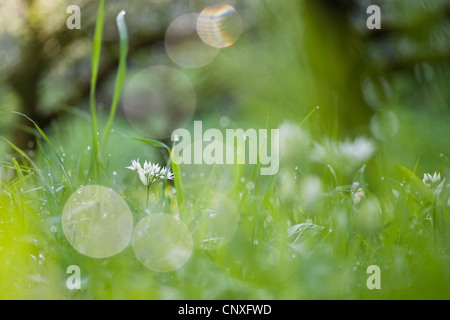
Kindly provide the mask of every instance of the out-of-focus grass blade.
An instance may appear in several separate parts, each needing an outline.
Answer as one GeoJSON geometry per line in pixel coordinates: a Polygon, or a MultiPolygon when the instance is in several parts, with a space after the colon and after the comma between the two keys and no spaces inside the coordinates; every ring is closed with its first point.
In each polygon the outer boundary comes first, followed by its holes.
{"type": "Polygon", "coordinates": [[[186,212],[184,195],[182,179],[182,174],[181,169],[178,163],[179,163],[177,158],[175,157],[177,156],[170,151],[169,150],[170,158],[171,159],[172,159],[172,163],[171,163],[174,176],[174,181],[176,192],[176,196],[179,210],[179,214],[181,219],[184,220],[188,217],[186,217],[186,212]],[[174,156],[175,158],[174,160],[173,158],[174,156]]]}
{"type": "Polygon", "coordinates": [[[24,158],[33,165],[34,165],[33,161],[30,159],[28,155],[15,145],[7,139],[1,136],[0,137],[3,141],[4,141],[10,146],[24,158]]]}
{"type": "MultiPolygon", "coordinates": [[[[59,162],[62,169],[63,173],[66,178],[67,183],[69,187],[73,190],[73,186],[72,185],[71,180],[66,170],[62,159],[59,154],[57,150],[51,142],[50,140],[44,132],[37,124],[36,122],[26,115],[22,113],[15,111],[0,111],[0,113],[7,112],[19,115],[24,117],[32,123],[35,127],[41,136],[48,144],[56,156],[59,162]]],[[[8,142],[15,150],[23,156],[34,165],[30,158],[21,150],[16,146],[15,146],[9,142],[8,142]]],[[[53,168],[58,175],[60,177],[55,167],[53,165],[53,168]]],[[[45,157],[49,159],[47,156],[45,157]]]]}
{"type": "Polygon", "coordinates": [[[315,107],[300,123],[299,124],[300,127],[303,126],[304,122],[305,124],[306,122],[319,108],[319,106],[315,107]]]}
{"type": "Polygon", "coordinates": [[[130,138],[133,140],[142,142],[149,145],[157,147],[166,149],[170,154],[171,150],[165,143],[164,145],[164,143],[154,139],[146,138],[130,138]]]}
{"type": "Polygon", "coordinates": [[[115,116],[118,104],[122,91],[123,85],[125,80],[126,72],[126,60],[128,52],[128,33],[126,24],[125,19],[125,11],[122,10],[118,15],[116,19],[117,25],[119,31],[120,41],[120,50],[119,63],[115,86],[114,94],[107,124],[105,130],[103,140],[103,145],[105,145],[109,135],[115,116]]]}
{"type": "Polygon", "coordinates": [[[395,165],[396,168],[400,173],[402,175],[407,179],[418,193],[420,198],[424,199],[426,201],[433,201],[435,197],[432,191],[424,184],[422,180],[418,177],[411,171],[407,168],[399,165],[395,165]]]}

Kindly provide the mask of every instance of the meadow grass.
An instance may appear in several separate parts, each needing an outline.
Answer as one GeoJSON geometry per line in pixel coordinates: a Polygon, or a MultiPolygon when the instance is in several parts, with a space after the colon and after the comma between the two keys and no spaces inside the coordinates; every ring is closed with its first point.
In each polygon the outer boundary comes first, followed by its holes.
{"type": "MultiPolygon", "coordinates": [[[[427,186],[419,175],[420,158],[412,163],[394,165],[394,156],[385,150],[394,146],[375,144],[376,150],[363,160],[345,151],[351,143],[334,140],[328,137],[310,137],[308,124],[318,121],[316,107],[298,124],[290,124],[293,141],[288,154],[283,155],[279,173],[274,176],[259,176],[259,165],[234,165],[231,169],[233,180],[227,198],[235,205],[239,223],[228,243],[212,249],[194,248],[191,258],[180,269],[170,272],[155,272],[144,267],[137,259],[130,245],[120,253],[109,258],[97,259],[81,255],[68,242],[61,227],[61,214],[66,201],[80,186],[101,185],[117,191],[125,200],[132,211],[134,224],[149,213],[146,204],[147,189],[125,168],[133,158],[161,160],[173,169],[174,182],[164,181],[150,187],[151,213],[162,212],[172,215],[191,226],[198,212],[208,207],[205,203],[214,202],[210,190],[214,185],[202,185],[199,197],[193,197],[184,186],[183,168],[170,161],[171,147],[162,142],[138,135],[115,115],[126,73],[127,37],[124,15],[120,14],[117,20],[120,36],[120,60],[111,110],[108,115],[98,114],[96,106],[96,85],[102,39],[104,0],[99,9],[93,49],[90,113],[73,117],[68,121],[61,120],[47,133],[25,115],[15,112],[16,117],[26,117],[35,127],[37,147],[32,153],[18,149],[9,139],[1,138],[12,150],[9,157],[0,164],[0,299],[321,299],[450,299],[449,187],[444,183],[440,191],[434,186],[427,186]],[[81,290],[69,290],[66,286],[66,268],[71,265],[78,265],[82,273],[81,290]],[[365,283],[370,275],[365,272],[370,265],[379,265],[381,272],[381,289],[369,290],[365,283]]],[[[444,156],[439,166],[427,169],[429,173],[442,172],[442,181],[449,161],[444,156]]]]}

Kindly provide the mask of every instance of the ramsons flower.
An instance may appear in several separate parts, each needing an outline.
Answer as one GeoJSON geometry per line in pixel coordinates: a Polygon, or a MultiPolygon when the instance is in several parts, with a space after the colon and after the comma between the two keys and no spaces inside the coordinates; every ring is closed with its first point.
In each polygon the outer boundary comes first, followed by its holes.
{"type": "Polygon", "coordinates": [[[359,203],[364,196],[364,190],[360,187],[358,182],[354,182],[352,186],[352,199],[354,204],[355,204],[359,203]]]}
{"type": "Polygon", "coordinates": [[[145,160],[143,168],[139,163],[139,159],[135,160],[132,160],[132,165],[126,168],[137,172],[141,181],[145,186],[149,186],[155,183],[164,179],[173,180],[173,174],[168,167],[162,167],[158,164],[153,164],[145,160]]]}
{"type": "Polygon", "coordinates": [[[338,141],[327,139],[321,144],[315,143],[310,155],[311,160],[317,162],[331,165],[334,169],[347,174],[353,174],[355,170],[372,157],[375,151],[375,145],[373,141],[364,137],[358,137],[352,141],[353,140],[338,141]]]}
{"type": "Polygon", "coordinates": [[[433,176],[429,173],[425,173],[424,176],[423,180],[424,184],[430,188],[436,196],[439,196],[443,189],[444,188],[445,178],[441,180],[440,172],[439,174],[435,172],[433,176]]]}

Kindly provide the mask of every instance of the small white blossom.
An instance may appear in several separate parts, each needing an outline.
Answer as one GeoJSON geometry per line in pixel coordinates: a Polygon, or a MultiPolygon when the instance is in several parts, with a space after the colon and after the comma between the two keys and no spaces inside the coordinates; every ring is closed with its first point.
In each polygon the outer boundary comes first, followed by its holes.
{"type": "Polygon", "coordinates": [[[354,182],[352,186],[352,195],[353,203],[355,204],[359,203],[364,196],[364,191],[363,189],[359,187],[359,183],[358,182],[354,182]]]}
{"type": "Polygon", "coordinates": [[[310,154],[310,158],[314,161],[320,163],[328,164],[340,171],[349,174],[353,173],[356,168],[360,167],[363,163],[371,158],[375,151],[375,145],[373,141],[363,137],[358,137],[354,140],[336,141],[327,139],[321,144],[315,143],[313,148],[310,154]]]}
{"type": "Polygon", "coordinates": [[[298,124],[288,121],[284,121],[279,127],[279,145],[280,155],[283,159],[287,158],[291,159],[295,159],[299,153],[305,152],[306,148],[310,145],[311,139],[307,132],[301,129],[301,128],[298,124]]]}
{"type": "Polygon", "coordinates": [[[424,174],[423,183],[427,186],[433,191],[436,196],[439,196],[443,189],[444,188],[445,178],[441,180],[440,172],[439,174],[435,172],[433,176],[431,174],[427,173],[424,174]]]}
{"type": "Polygon", "coordinates": [[[140,165],[139,160],[132,160],[132,165],[126,168],[137,172],[142,183],[146,186],[150,186],[150,185],[159,181],[165,179],[173,180],[173,174],[169,168],[164,167],[160,167],[159,164],[152,164],[151,162],[145,161],[143,167],[140,165]]]}
{"type": "Polygon", "coordinates": [[[364,192],[362,188],[359,188],[353,195],[353,202],[356,204],[360,202],[362,198],[363,196],[364,198],[364,192]]]}

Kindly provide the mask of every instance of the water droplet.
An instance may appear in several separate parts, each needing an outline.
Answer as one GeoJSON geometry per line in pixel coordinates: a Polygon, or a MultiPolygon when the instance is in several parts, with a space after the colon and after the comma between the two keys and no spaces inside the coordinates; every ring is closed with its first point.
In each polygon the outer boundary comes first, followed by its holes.
{"type": "Polygon", "coordinates": [[[116,176],[117,174],[116,170],[115,172],[114,170],[113,175],[116,176]]]}
{"type": "Polygon", "coordinates": [[[89,145],[87,148],[87,150],[91,150],[91,146],[89,145]]]}

